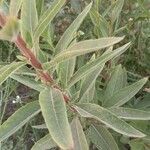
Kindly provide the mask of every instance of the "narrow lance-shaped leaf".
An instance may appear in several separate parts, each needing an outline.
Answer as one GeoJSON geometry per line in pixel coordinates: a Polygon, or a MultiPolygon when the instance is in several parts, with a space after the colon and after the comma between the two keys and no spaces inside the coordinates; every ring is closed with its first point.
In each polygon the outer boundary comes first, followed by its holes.
{"type": "MultiPolygon", "coordinates": [[[[20,9],[21,8],[22,0],[11,0],[10,2],[9,13],[13,16],[17,16],[20,9]]],[[[26,0],[24,0],[24,1],[25,1],[26,0]]]]}
{"type": "Polygon", "coordinates": [[[0,85],[12,74],[18,69],[24,65],[26,64],[23,62],[14,62],[1,68],[0,69],[0,85]]]}
{"type": "MultiPolygon", "coordinates": [[[[73,22],[67,29],[57,44],[55,50],[55,55],[59,53],[60,51],[65,50],[66,50],[66,49],[70,43],[72,44],[77,41],[75,39],[72,43],[71,41],[75,38],[75,34],[80,26],[82,22],[86,16],[90,9],[92,5],[92,4],[91,2],[73,22]]],[[[72,58],[72,59],[67,60],[63,62],[58,65],[58,74],[61,84],[61,86],[65,88],[67,84],[67,83],[70,79],[73,74],[73,72],[75,68],[75,66],[76,58],[72,58]]]]}
{"type": "Polygon", "coordinates": [[[75,84],[78,81],[84,77],[89,73],[95,70],[96,67],[97,69],[97,66],[103,65],[105,63],[117,55],[117,56],[120,55],[128,49],[130,45],[130,43],[128,43],[123,46],[111,52],[111,51],[107,53],[106,54],[101,56],[93,61],[87,64],[82,67],[73,75],[71,79],[68,83],[67,86],[68,84],[68,88],[75,84]]]}
{"type": "Polygon", "coordinates": [[[94,30],[95,28],[94,32],[96,30],[95,34],[98,35],[99,38],[101,35],[105,37],[107,37],[109,34],[109,29],[108,31],[109,27],[108,29],[109,25],[107,21],[106,21],[104,17],[100,15],[98,11],[96,11],[93,7],[90,12],[90,16],[93,24],[94,24],[94,30]]]}
{"type": "Polygon", "coordinates": [[[116,66],[111,76],[110,80],[107,85],[105,92],[105,99],[107,100],[108,98],[113,96],[115,92],[116,93],[117,92],[126,85],[124,80],[125,75],[124,75],[125,73],[121,66],[122,65],[117,65],[119,66],[116,66]]]}
{"type": "Polygon", "coordinates": [[[57,146],[57,144],[55,143],[50,135],[51,134],[48,134],[42,138],[35,143],[31,149],[32,150],[45,150],[53,148],[57,146]]]}
{"type": "Polygon", "coordinates": [[[136,109],[128,108],[120,107],[117,107],[113,108],[109,108],[110,111],[114,114],[120,118],[126,119],[128,120],[132,119],[130,120],[150,120],[150,113],[149,111],[145,111],[136,109]]]}
{"type": "MultiPolygon", "coordinates": [[[[98,68],[95,69],[95,70],[86,76],[81,85],[80,94],[79,96],[80,102],[87,102],[85,101],[86,99],[86,95],[90,97],[89,95],[93,94],[91,93],[91,89],[92,89],[94,85],[95,87],[95,83],[97,78],[102,70],[104,66],[104,64],[101,65],[96,67],[98,68]],[[88,93],[90,94],[87,94],[88,93]]],[[[89,101],[91,101],[90,99],[89,101]]]]}
{"type": "Polygon", "coordinates": [[[124,4],[124,0],[117,0],[113,5],[110,13],[111,15],[112,22],[113,24],[116,20],[116,18],[117,20],[121,12],[122,8],[124,4]]]}
{"type": "Polygon", "coordinates": [[[36,0],[36,5],[38,16],[39,18],[41,16],[44,6],[44,0],[36,0]]]}
{"type": "Polygon", "coordinates": [[[79,15],[67,29],[63,35],[62,36],[57,45],[56,44],[55,53],[57,54],[62,50],[66,50],[66,49],[72,40],[73,40],[74,36],[81,24],[88,13],[92,5],[92,3],[91,3],[82,11],[81,15],[80,13],[79,15]]]}
{"type": "MultiPolygon", "coordinates": [[[[72,58],[72,59],[67,60],[61,63],[57,66],[57,70],[59,81],[61,85],[61,87],[65,89],[67,86],[68,81],[69,81],[73,74],[75,69],[76,62],[76,58],[72,58]]],[[[72,44],[76,43],[76,39],[71,43],[72,44]]]]}
{"type": "Polygon", "coordinates": [[[62,6],[63,6],[66,1],[67,0],[55,0],[48,9],[40,18],[38,25],[36,28],[34,35],[34,39],[36,42],[39,37],[44,31],[49,24],[60,10],[62,6]]]}
{"type": "Polygon", "coordinates": [[[120,119],[108,110],[98,105],[89,103],[85,103],[81,104],[78,104],[75,106],[74,107],[79,114],[84,117],[88,118],[92,118],[97,120],[103,123],[110,128],[119,133],[127,136],[136,137],[144,137],[145,135],[131,126],[131,125],[128,124],[124,121],[120,119]]]}
{"type": "Polygon", "coordinates": [[[104,106],[110,107],[114,106],[112,107],[118,107],[126,103],[127,102],[138,93],[139,90],[143,87],[146,82],[147,82],[148,78],[144,78],[140,80],[135,83],[133,83],[133,84],[121,89],[122,90],[117,91],[119,92],[113,93],[115,94],[104,102],[104,106]]]}
{"type": "Polygon", "coordinates": [[[67,50],[63,51],[54,57],[51,61],[44,64],[44,68],[48,69],[58,64],[59,63],[71,58],[74,57],[82,55],[102,49],[113,45],[121,41],[122,39],[123,41],[123,37],[111,37],[107,38],[103,38],[92,40],[87,40],[79,42],[69,47],[67,50]]]}
{"type": "Polygon", "coordinates": [[[34,102],[29,103],[22,107],[18,110],[3,123],[0,127],[0,141],[2,141],[9,137],[22,127],[24,125],[32,118],[40,112],[40,107],[38,101],[34,101],[34,102]]]}
{"type": "Polygon", "coordinates": [[[38,19],[36,7],[36,0],[23,0],[23,2],[21,12],[21,22],[22,30],[26,30],[24,31],[30,33],[30,34],[33,39],[33,34],[35,30],[36,26],[37,28],[38,23],[38,19]]]}
{"type": "Polygon", "coordinates": [[[58,65],[58,70],[57,68],[58,72],[58,76],[61,83],[62,88],[66,88],[67,87],[67,83],[70,79],[74,72],[76,62],[76,58],[72,58],[72,59],[67,60],[63,62],[58,65]]]}
{"type": "Polygon", "coordinates": [[[74,146],[74,150],[89,150],[89,149],[86,139],[85,135],[83,131],[82,127],[78,118],[74,118],[71,124],[72,134],[73,134],[74,146]]]}
{"type": "Polygon", "coordinates": [[[63,149],[69,149],[73,148],[73,142],[72,135],[68,120],[66,110],[65,103],[62,94],[58,89],[51,88],[47,88],[41,92],[39,96],[39,100],[43,116],[45,120],[45,122],[48,128],[49,132],[53,139],[58,145],[60,147],[63,149]]]}
{"type": "Polygon", "coordinates": [[[103,126],[99,126],[91,125],[91,127],[89,129],[88,135],[92,143],[100,150],[119,150],[119,149],[113,137],[109,131],[104,127],[103,126]]]}
{"type": "Polygon", "coordinates": [[[21,75],[13,74],[9,77],[17,81],[18,82],[19,82],[28,87],[37,91],[41,92],[45,87],[45,86],[40,83],[39,84],[36,80],[35,82],[35,79],[25,76],[21,75]]]}

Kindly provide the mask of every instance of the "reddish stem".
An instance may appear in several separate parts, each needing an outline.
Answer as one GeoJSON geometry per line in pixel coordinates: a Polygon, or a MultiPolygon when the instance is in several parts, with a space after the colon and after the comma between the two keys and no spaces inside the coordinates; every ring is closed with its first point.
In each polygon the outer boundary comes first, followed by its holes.
{"type": "MultiPolygon", "coordinates": [[[[42,67],[42,65],[32,52],[27,46],[25,42],[19,34],[16,39],[14,41],[15,44],[18,48],[23,56],[27,58],[26,59],[30,61],[30,65],[36,69],[37,73],[40,77],[42,81],[44,81],[45,84],[49,84],[53,86],[54,88],[59,89],[62,93],[65,101],[67,104],[70,98],[67,95],[63,93],[62,89],[57,85],[56,86],[55,82],[51,76],[46,72],[45,73],[42,67]]],[[[4,27],[4,26],[6,23],[6,19],[5,14],[4,16],[1,12],[0,14],[0,26],[3,27],[4,27]]]]}

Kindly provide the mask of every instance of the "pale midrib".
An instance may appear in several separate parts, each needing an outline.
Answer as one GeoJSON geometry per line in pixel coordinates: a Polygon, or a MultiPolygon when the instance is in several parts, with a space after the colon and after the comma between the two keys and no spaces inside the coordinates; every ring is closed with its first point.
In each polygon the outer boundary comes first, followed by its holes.
{"type": "MultiPolygon", "coordinates": [[[[0,78],[3,78],[6,79],[8,76],[10,76],[12,73],[14,73],[15,71],[18,70],[22,65],[25,65],[23,63],[19,63],[14,65],[14,66],[11,66],[11,64],[10,65],[9,68],[6,69],[6,70],[0,75],[0,78]],[[8,73],[10,74],[8,75],[8,73]],[[5,76],[7,74],[7,76],[5,76]],[[10,71],[11,71],[11,72],[10,71]],[[10,72],[10,73],[9,72],[10,72]]],[[[1,82],[0,83],[1,83],[1,82]]]]}
{"type": "Polygon", "coordinates": [[[82,150],[82,145],[80,141],[80,137],[78,132],[77,123],[75,121],[75,130],[77,134],[77,140],[79,144],[80,150],[82,150]]]}
{"type": "Polygon", "coordinates": [[[69,41],[71,41],[73,34],[77,31],[80,25],[87,14],[89,12],[90,8],[89,6],[86,10],[81,13],[82,14],[78,16],[69,27],[63,35],[56,46],[56,49],[60,49],[61,47],[62,44],[63,46],[63,42],[65,39],[65,45],[62,50],[66,49],[68,45],[69,41]],[[69,37],[71,37],[71,38],[67,38],[67,35],[70,34],[69,37]],[[79,22],[76,21],[80,20],[79,21],[79,22]]]}
{"type": "Polygon", "coordinates": [[[29,119],[30,121],[30,117],[31,118],[40,112],[41,110],[40,109],[38,110],[25,119],[19,124],[12,129],[14,130],[12,130],[6,134],[1,138],[2,140],[8,137],[9,137],[10,134],[16,132],[14,131],[18,131],[16,130],[20,127],[18,126],[23,126],[25,122],[26,123],[29,119]]]}
{"type": "Polygon", "coordinates": [[[127,135],[134,136],[134,138],[136,134],[136,136],[140,134],[141,136],[142,133],[134,128],[130,125],[128,124],[124,121],[119,118],[115,115],[113,114],[109,111],[105,109],[102,109],[114,117],[116,117],[118,120],[119,121],[123,123],[125,124],[123,125],[126,125],[129,129],[130,127],[130,131],[132,128],[132,132],[129,133],[129,131],[124,132],[124,130],[119,128],[120,129],[116,128],[116,124],[115,126],[112,126],[111,124],[104,120],[100,118],[96,115],[94,114],[93,116],[92,114],[87,112],[87,111],[83,109],[78,107],[78,109],[83,111],[83,113],[81,111],[81,114],[78,110],[79,114],[80,114],[85,117],[90,117],[95,118],[95,119],[100,121],[101,122],[105,124],[109,127],[122,134],[127,135]],[[133,133],[133,129],[135,133],[136,131],[136,133],[137,134],[133,133]],[[86,113],[88,115],[85,115],[86,113]],[[84,112],[85,114],[83,115],[84,112]]]}
{"type": "MultiPolygon", "coordinates": [[[[126,97],[124,98],[123,99],[119,101],[115,104],[112,106],[117,106],[118,107],[122,105],[128,101],[128,100],[125,101],[125,99],[127,99],[126,97]]],[[[130,97],[129,101],[131,98],[132,94],[136,92],[134,91],[139,91],[136,89],[132,91],[128,96],[129,97],[130,97]]],[[[139,89],[142,87],[138,88],[139,89]]]]}
{"type": "MultiPolygon", "coordinates": [[[[110,145],[109,147],[109,145],[102,136],[95,127],[94,125],[93,127],[96,132],[97,132],[98,136],[100,136],[103,140],[105,144],[106,144],[108,149],[106,150],[109,150],[110,145]]],[[[110,148],[110,150],[111,150],[111,149],[110,148]]]]}
{"type": "MultiPolygon", "coordinates": [[[[48,17],[52,15],[50,14],[54,14],[53,13],[57,7],[61,4],[61,0],[53,7],[53,9],[47,17],[46,16],[44,20],[43,18],[43,20],[38,26],[36,30],[37,32],[41,26],[47,19],[48,18],[50,18],[48,17]]],[[[50,6],[49,10],[51,8],[50,6]]],[[[43,16],[44,16],[44,15],[43,14],[43,16]]],[[[36,36],[36,33],[35,34],[36,36]]]]}
{"type": "Polygon", "coordinates": [[[52,140],[47,136],[49,135],[47,135],[41,139],[35,143],[35,144],[31,150],[34,150],[36,148],[43,148],[45,143],[46,145],[49,141],[49,144],[52,140]],[[47,139],[43,142],[42,140],[45,139],[45,138],[47,139]],[[42,145],[40,142],[42,141],[42,145]]]}
{"type": "MultiPolygon", "coordinates": [[[[59,134],[60,133],[62,138],[61,138],[63,141],[63,143],[67,143],[66,142],[64,139],[64,138],[60,125],[59,127],[59,122],[57,117],[54,103],[54,99],[52,98],[54,98],[52,92],[53,91],[50,91],[50,95],[52,104],[52,108],[54,112],[55,117],[57,125],[59,128],[59,132],[60,130],[59,134]]],[[[57,141],[57,140],[56,139],[56,141],[57,141]]]]}
{"type": "Polygon", "coordinates": [[[95,81],[97,78],[100,72],[102,71],[103,67],[101,69],[100,67],[99,65],[97,69],[100,68],[99,72],[95,75],[95,77],[91,83],[90,81],[90,84],[83,94],[82,94],[80,99],[82,99],[89,91],[92,87],[95,82],[95,81]]]}

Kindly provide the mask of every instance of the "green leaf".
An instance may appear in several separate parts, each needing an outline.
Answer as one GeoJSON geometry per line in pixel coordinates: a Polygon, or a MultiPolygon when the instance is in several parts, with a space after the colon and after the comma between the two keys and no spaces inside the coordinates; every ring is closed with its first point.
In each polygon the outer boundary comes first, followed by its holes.
{"type": "Polygon", "coordinates": [[[0,69],[0,86],[6,79],[7,81],[8,76],[9,78],[11,74],[12,74],[18,69],[24,65],[26,64],[23,62],[14,62],[1,68],[0,69]]]}
{"type": "Polygon", "coordinates": [[[35,143],[31,149],[32,150],[45,150],[53,148],[57,146],[55,142],[53,140],[49,134],[48,134],[42,138],[35,143]]]}
{"type": "Polygon", "coordinates": [[[72,76],[74,72],[76,62],[76,58],[72,58],[72,59],[65,61],[59,64],[58,69],[57,68],[58,75],[62,88],[66,88],[67,86],[68,81],[69,81],[72,76]]]}
{"type": "Polygon", "coordinates": [[[33,35],[36,27],[37,27],[38,23],[38,19],[36,7],[36,1],[34,0],[23,0],[23,2],[21,12],[21,22],[22,30],[24,30],[24,32],[30,33],[30,35],[33,39],[33,35]]]}
{"type": "MultiPolygon", "coordinates": [[[[82,102],[87,102],[86,100],[88,96],[89,98],[90,96],[92,93],[91,94],[91,89],[92,89],[94,85],[95,88],[95,82],[97,78],[102,70],[104,66],[104,64],[103,64],[99,66],[98,65],[96,69],[85,77],[81,85],[79,97],[80,101],[80,102],[84,103],[82,102]]],[[[89,102],[93,99],[89,100],[91,99],[89,99],[88,103],[89,102]]]]}
{"type": "Polygon", "coordinates": [[[106,22],[105,18],[100,15],[98,11],[96,11],[93,7],[90,12],[90,17],[92,21],[93,25],[94,24],[96,31],[99,31],[95,33],[99,38],[102,34],[103,37],[107,37],[109,34],[109,25],[107,21],[106,22]]]}
{"type": "Polygon", "coordinates": [[[100,150],[119,150],[119,149],[113,137],[109,131],[104,127],[103,126],[99,126],[91,125],[89,129],[88,135],[92,143],[100,150]]]}
{"type": "Polygon", "coordinates": [[[19,109],[3,123],[0,127],[0,141],[2,141],[9,137],[13,134],[23,126],[32,118],[40,112],[40,107],[38,101],[34,101],[34,102],[29,103],[19,109]]]}
{"type": "Polygon", "coordinates": [[[91,72],[95,70],[96,67],[97,69],[97,66],[103,66],[104,62],[105,63],[117,55],[117,56],[120,55],[128,49],[130,45],[130,43],[128,43],[123,46],[111,52],[111,51],[107,53],[106,54],[99,57],[93,61],[87,64],[82,67],[73,75],[71,79],[68,83],[67,85],[68,88],[75,84],[75,83],[84,77],[91,72]]]}
{"type": "Polygon", "coordinates": [[[150,120],[150,112],[136,109],[128,108],[120,107],[117,107],[113,108],[108,109],[114,114],[120,118],[126,119],[131,120],[129,119],[134,120],[150,120]]]}
{"type": "Polygon", "coordinates": [[[44,0],[36,0],[36,5],[38,16],[39,18],[42,14],[42,13],[44,6],[44,0]]]}
{"type": "Polygon", "coordinates": [[[48,69],[52,67],[53,67],[59,63],[71,58],[82,55],[92,52],[96,51],[97,50],[103,49],[107,47],[111,46],[121,41],[122,39],[123,41],[123,37],[111,37],[107,38],[103,38],[92,40],[87,40],[79,42],[75,44],[74,44],[67,49],[68,50],[63,51],[54,57],[51,61],[44,64],[44,68],[48,69]]]}
{"type": "Polygon", "coordinates": [[[92,3],[90,3],[79,15],[67,29],[64,34],[63,34],[61,38],[57,44],[55,49],[55,53],[58,54],[60,51],[65,50],[66,50],[66,49],[70,43],[73,39],[75,34],[80,26],[84,19],[87,15],[90,9],[91,9],[92,3]]]}
{"type": "Polygon", "coordinates": [[[116,20],[117,20],[122,10],[124,4],[124,0],[118,0],[113,4],[112,9],[110,13],[111,15],[111,19],[113,20],[111,20],[113,24],[116,20]]]}
{"type": "Polygon", "coordinates": [[[59,90],[52,88],[51,89],[47,88],[41,92],[39,96],[39,100],[42,112],[44,118],[49,131],[53,139],[58,145],[60,147],[63,149],[69,149],[73,148],[73,142],[72,135],[68,120],[66,110],[65,104],[62,93],[59,90]]]}
{"type": "Polygon", "coordinates": [[[99,11],[100,3],[101,5],[101,0],[94,0],[94,5],[93,5],[95,10],[98,11],[99,11]]]}
{"type": "Polygon", "coordinates": [[[104,102],[104,106],[110,107],[114,106],[112,107],[118,107],[126,103],[127,102],[138,93],[139,90],[143,87],[146,82],[147,82],[148,78],[144,78],[140,80],[135,83],[133,83],[133,84],[123,88],[118,91],[119,92],[114,93],[114,95],[105,101],[104,102]]]}
{"type": "Polygon", "coordinates": [[[19,33],[20,28],[19,25],[17,18],[13,16],[9,16],[7,19],[7,21],[5,25],[0,31],[0,39],[4,40],[13,41],[14,41],[19,33]]]}
{"type": "Polygon", "coordinates": [[[134,137],[144,137],[145,135],[128,124],[124,121],[120,119],[108,110],[98,105],[89,103],[84,103],[82,104],[78,104],[75,106],[73,106],[76,111],[83,117],[96,119],[97,120],[103,123],[110,128],[119,133],[127,136],[134,137]]]}
{"type": "MultiPolygon", "coordinates": [[[[20,9],[21,8],[22,0],[11,0],[10,3],[9,11],[10,15],[15,16],[17,16],[20,9]]],[[[24,0],[24,1],[25,1],[26,0],[24,0]]]]}
{"type": "Polygon", "coordinates": [[[60,10],[62,6],[63,6],[66,1],[67,0],[55,0],[48,9],[40,18],[38,25],[36,28],[34,35],[34,36],[35,42],[44,31],[49,24],[60,10]]]}
{"type": "Polygon", "coordinates": [[[9,77],[17,81],[30,88],[40,92],[46,87],[40,83],[39,83],[32,78],[26,76],[14,74],[13,74],[9,77]]]}
{"type": "Polygon", "coordinates": [[[144,144],[144,142],[142,140],[138,139],[134,139],[129,142],[129,143],[131,150],[146,150],[144,144]]]}
{"type": "Polygon", "coordinates": [[[82,127],[78,118],[74,118],[71,124],[72,134],[73,134],[74,146],[74,150],[89,150],[88,144],[87,143],[86,138],[83,131],[82,127]]]}
{"type": "MultiPolygon", "coordinates": [[[[57,54],[61,51],[66,49],[70,43],[72,44],[75,40],[71,43],[71,41],[75,38],[75,34],[80,26],[84,19],[88,13],[92,5],[92,3],[90,3],[82,12],[73,22],[67,29],[63,35],[62,34],[61,38],[57,44],[55,50],[55,54],[57,54]]],[[[72,59],[65,61],[59,64],[58,68],[57,71],[58,69],[58,74],[61,84],[61,86],[65,88],[67,84],[67,83],[70,79],[73,74],[73,73],[75,66],[76,58],[72,58],[72,59]]]]}
{"type": "Polygon", "coordinates": [[[124,80],[126,80],[125,75],[125,74],[124,70],[123,70],[121,65],[117,65],[119,66],[116,66],[111,76],[110,80],[107,85],[105,92],[105,98],[106,100],[110,98],[108,97],[111,97],[117,92],[125,86],[127,81],[124,80]]]}

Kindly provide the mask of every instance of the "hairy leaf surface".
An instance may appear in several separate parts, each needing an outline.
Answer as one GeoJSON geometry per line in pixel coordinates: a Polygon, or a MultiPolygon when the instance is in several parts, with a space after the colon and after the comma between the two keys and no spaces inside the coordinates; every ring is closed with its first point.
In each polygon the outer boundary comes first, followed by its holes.
{"type": "Polygon", "coordinates": [[[39,96],[39,100],[42,112],[44,118],[50,134],[56,143],[63,149],[69,149],[73,148],[73,142],[72,135],[70,127],[67,116],[65,104],[62,94],[59,90],[52,88],[47,88],[41,92],[39,96]]]}
{"type": "Polygon", "coordinates": [[[78,104],[75,106],[74,107],[79,114],[84,117],[88,118],[92,118],[97,120],[103,123],[110,128],[121,134],[128,136],[135,137],[144,137],[145,135],[131,126],[131,125],[128,124],[124,121],[120,119],[108,110],[98,105],[89,103],[85,103],[81,104],[78,104]]]}

